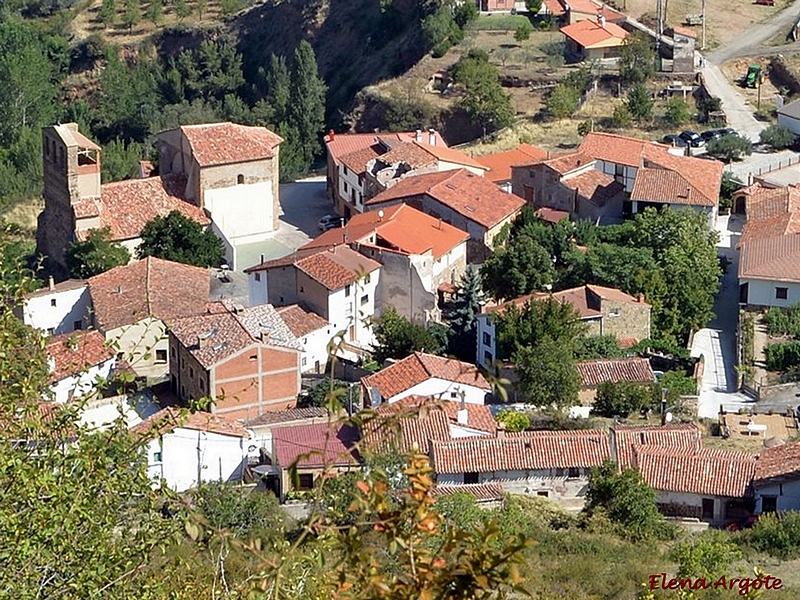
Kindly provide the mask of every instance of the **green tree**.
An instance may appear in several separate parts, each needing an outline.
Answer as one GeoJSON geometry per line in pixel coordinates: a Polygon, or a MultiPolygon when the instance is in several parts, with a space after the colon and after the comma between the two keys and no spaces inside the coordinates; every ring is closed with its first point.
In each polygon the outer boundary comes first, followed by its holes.
{"type": "Polygon", "coordinates": [[[454,19],[453,13],[451,7],[446,3],[442,3],[435,11],[427,16],[422,20],[421,27],[426,43],[427,48],[431,50],[434,57],[441,57],[455,44],[459,43],[463,38],[463,32],[454,19]]]}
{"type": "Polygon", "coordinates": [[[158,25],[162,21],[163,17],[163,5],[162,0],[151,0],[147,10],[147,17],[154,25],[158,25]]]}
{"type": "Polygon", "coordinates": [[[669,553],[671,559],[678,564],[677,577],[682,578],[702,578],[709,582],[714,582],[724,575],[728,575],[732,564],[742,558],[742,554],[735,542],[725,533],[720,531],[708,530],[695,537],[681,541],[669,553]]]}
{"type": "Polygon", "coordinates": [[[533,29],[529,22],[525,22],[516,28],[514,36],[515,41],[520,42],[525,41],[529,39],[533,29]]]}
{"type": "Polygon", "coordinates": [[[506,94],[499,82],[499,74],[496,67],[488,62],[488,56],[484,53],[476,53],[471,50],[467,55],[459,60],[455,68],[454,75],[455,80],[465,86],[464,94],[459,102],[461,108],[482,127],[484,137],[489,132],[509,126],[513,122],[514,112],[510,95],[506,94]]]}
{"type": "Polygon", "coordinates": [[[204,230],[202,226],[179,212],[174,210],[165,217],[157,217],[146,223],[141,233],[142,241],[138,249],[138,259],[150,256],[201,267],[219,266],[225,259],[224,247],[221,240],[209,229],[204,230]]]}
{"type": "Polygon", "coordinates": [[[237,12],[242,9],[242,4],[241,0],[221,0],[220,7],[220,11],[222,15],[227,16],[233,15],[237,12]]]}
{"type": "Polygon", "coordinates": [[[512,243],[495,251],[485,262],[480,272],[484,291],[494,299],[504,299],[515,298],[533,292],[541,291],[553,282],[554,274],[553,262],[548,250],[528,236],[521,236],[512,243]]]}
{"type": "Polygon", "coordinates": [[[498,355],[502,358],[512,357],[519,349],[537,346],[547,339],[553,340],[562,347],[568,349],[571,353],[575,350],[578,339],[584,335],[586,329],[579,316],[571,304],[561,302],[552,297],[541,300],[533,300],[526,303],[521,310],[512,304],[493,316],[496,332],[496,344],[498,355]]]}
{"type": "Polygon", "coordinates": [[[138,177],[143,150],[142,145],[135,142],[126,143],[117,138],[112,140],[103,146],[103,150],[101,166],[103,183],[133,178],[138,177]]]}
{"type": "Polygon", "coordinates": [[[573,353],[570,348],[548,337],[544,337],[536,346],[521,347],[514,354],[512,358],[517,370],[519,380],[518,387],[527,402],[538,406],[564,408],[577,404],[580,385],[580,377],[574,365],[573,353]]]}
{"type": "Polygon", "coordinates": [[[129,32],[132,32],[134,25],[138,24],[141,20],[141,9],[140,0],[125,0],[125,10],[123,18],[123,24],[129,28],[129,32]]]}
{"type": "Polygon", "coordinates": [[[402,359],[417,351],[423,351],[435,354],[441,352],[442,348],[440,344],[436,339],[426,328],[412,323],[407,319],[399,314],[394,307],[389,306],[383,310],[380,318],[374,328],[376,343],[373,349],[373,359],[382,364],[387,358],[402,359]]]}
{"type": "Polygon", "coordinates": [[[624,352],[620,346],[619,341],[614,335],[593,335],[580,338],[576,348],[576,358],[579,360],[585,360],[615,358],[623,356],[624,352]]]}
{"type": "Polygon", "coordinates": [[[114,267],[127,264],[130,259],[130,254],[127,249],[118,243],[109,241],[110,233],[108,228],[90,230],[87,240],[73,242],[67,248],[65,254],[65,261],[71,277],[77,279],[86,279],[104,272],[114,267]]]}
{"type": "Polygon", "coordinates": [[[536,15],[540,12],[542,5],[542,0],[525,0],[525,4],[526,8],[531,15],[536,15]]]}
{"type": "Polygon", "coordinates": [[[760,132],[760,143],[769,145],[777,150],[789,148],[795,145],[797,137],[791,130],[784,126],[776,124],[772,124],[760,132]]]}
{"type": "Polygon", "coordinates": [[[577,111],[580,106],[580,91],[571,86],[561,83],[556,85],[548,97],[545,103],[545,107],[548,114],[554,118],[559,119],[568,118],[577,111]]]}
{"type": "Polygon", "coordinates": [[[617,127],[627,127],[631,122],[633,117],[629,108],[626,103],[616,105],[611,116],[613,124],[617,127]]]}
{"type": "Polygon", "coordinates": [[[319,407],[323,408],[331,406],[350,408],[358,399],[358,390],[352,384],[341,380],[328,378],[314,387],[306,393],[300,395],[298,399],[298,407],[319,407]]]}
{"type": "Polygon", "coordinates": [[[668,100],[665,115],[667,121],[674,125],[682,125],[692,120],[692,113],[688,105],[684,99],[677,97],[673,97],[668,100]]]}
{"type": "Polygon", "coordinates": [[[645,86],[641,84],[636,84],[629,93],[627,99],[627,107],[633,119],[640,122],[652,119],[652,114],[654,101],[651,94],[645,86]]]}
{"type": "Polygon", "coordinates": [[[479,14],[480,14],[476,4],[473,2],[463,2],[456,5],[453,17],[455,22],[462,30],[478,18],[479,14]]]}
{"type": "Polygon", "coordinates": [[[191,10],[186,0],[174,0],[175,13],[180,21],[181,21],[185,18],[191,14],[191,10]]]}
{"type": "Polygon", "coordinates": [[[512,433],[525,431],[531,427],[530,419],[526,413],[508,409],[504,409],[499,412],[495,418],[498,423],[504,423],[505,431],[512,433]]]}
{"type": "Polygon", "coordinates": [[[270,122],[275,123],[281,122],[285,119],[288,112],[291,84],[291,80],[284,56],[270,55],[269,68],[265,75],[265,81],[266,93],[264,100],[270,108],[272,113],[270,122]]]}
{"type": "Polygon", "coordinates": [[[477,326],[477,317],[480,313],[483,297],[479,272],[476,268],[468,267],[461,279],[460,286],[451,304],[445,312],[444,316],[452,331],[452,335],[450,339],[450,351],[462,360],[473,361],[475,357],[477,326]]]}
{"type": "Polygon", "coordinates": [[[656,396],[653,385],[641,384],[626,382],[603,382],[598,387],[593,407],[592,413],[606,417],[621,417],[626,418],[632,413],[648,410],[655,404],[656,396]]]}
{"type": "Polygon", "coordinates": [[[744,156],[749,156],[752,152],[752,142],[747,138],[734,134],[730,134],[714,140],[707,144],[706,148],[709,155],[724,161],[729,162],[740,159],[744,156]]]}
{"type": "Polygon", "coordinates": [[[117,9],[116,0],[103,0],[100,11],[100,19],[104,26],[107,27],[115,23],[117,15],[117,9]]]}
{"type": "Polygon", "coordinates": [[[655,62],[656,56],[652,41],[647,35],[637,33],[628,35],[620,49],[618,64],[620,79],[626,83],[645,83],[655,72],[655,62]]]}
{"type": "Polygon", "coordinates": [[[286,517],[275,495],[259,490],[219,482],[215,483],[205,483],[192,492],[191,499],[207,520],[210,527],[216,530],[226,530],[235,536],[244,539],[260,538],[264,541],[275,541],[281,538],[285,532],[286,517]]]}
{"type": "Polygon", "coordinates": [[[196,8],[199,20],[203,21],[202,20],[206,12],[207,8],[207,0],[196,0],[196,8]]]}

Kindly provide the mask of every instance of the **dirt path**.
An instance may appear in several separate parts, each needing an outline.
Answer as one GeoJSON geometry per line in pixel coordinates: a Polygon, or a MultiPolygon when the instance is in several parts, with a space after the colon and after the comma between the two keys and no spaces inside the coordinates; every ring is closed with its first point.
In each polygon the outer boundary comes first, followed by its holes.
{"type": "MultiPolygon", "coordinates": [[[[737,57],[754,55],[759,53],[774,53],[781,52],[783,47],[774,47],[763,46],[765,42],[781,31],[788,32],[800,10],[800,0],[795,1],[770,19],[762,23],[753,24],[734,39],[714,51],[707,54],[706,59],[711,62],[718,65],[737,57]],[[769,48],[763,52],[761,48],[769,48]]],[[[789,44],[787,48],[795,51],[800,49],[800,44],[789,44]]]]}

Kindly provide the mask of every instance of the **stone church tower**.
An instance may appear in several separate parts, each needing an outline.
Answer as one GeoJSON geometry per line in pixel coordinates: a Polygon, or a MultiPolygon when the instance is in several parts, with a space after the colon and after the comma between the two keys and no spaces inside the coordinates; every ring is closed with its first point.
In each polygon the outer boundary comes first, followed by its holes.
{"type": "Polygon", "coordinates": [[[100,197],[101,176],[100,147],[80,133],[75,122],[43,128],[44,211],[39,215],[37,231],[37,254],[45,257],[44,266],[45,272],[59,279],[66,279],[68,275],[64,259],[65,249],[75,238],[76,213],[80,217],[82,205],[100,197]]]}

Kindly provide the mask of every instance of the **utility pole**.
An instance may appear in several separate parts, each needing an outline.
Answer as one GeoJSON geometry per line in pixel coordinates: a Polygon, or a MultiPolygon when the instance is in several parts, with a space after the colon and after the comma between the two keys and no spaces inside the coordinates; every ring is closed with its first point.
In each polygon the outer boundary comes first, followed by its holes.
{"type": "Polygon", "coordinates": [[[657,72],[661,72],[661,60],[660,51],[663,32],[663,23],[664,19],[663,8],[663,4],[662,0],[657,0],[657,26],[655,47],[656,53],[655,59],[656,63],[655,66],[657,72]]]}
{"type": "Polygon", "coordinates": [[[705,50],[706,40],[706,0],[702,0],[701,10],[702,12],[702,33],[701,46],[701,50],[705,50]]]}

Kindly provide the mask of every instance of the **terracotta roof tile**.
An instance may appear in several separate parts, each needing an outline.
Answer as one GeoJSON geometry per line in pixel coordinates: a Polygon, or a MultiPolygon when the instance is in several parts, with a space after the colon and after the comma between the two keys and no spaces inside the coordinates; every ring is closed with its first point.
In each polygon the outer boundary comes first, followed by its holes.
{"type": "Polygon", "coordinates": [[[357,175],[363,174],[366,170],[367,164],[372,160],[380,156],[380,153],[377,145],[373,145],[355,150],[341,157],[340,162],[357,175]]]}
{"type": "Polygon", "coordinates": [[[272,158],[276,153],[274,149],[283,142],[282,138],[265,127],[254,127],[225,122],[221,123],[183,126],[180,128],[190,145],[192,154],[201,167],[259,160],[272,158]]]}
{"type": "Polygon", "coordinates": [[[739,279],[760,279],[785,282],[800,282],[800,234],[795,234],[776,237],[770,237],[763,239],[753,239],[740,245],[740,255],[738,275],[739,279]]]}
{"type": "Polygon", "coordinates": [[[655,377],[649,362],[647,358],[634,357],[632,358],[604,359],[578,362],[576,366],[581,378],[581,385],[585,387],[595,387],[605,382],[612,382],[651,383],[655,381],[655,377]]]}
{"type": "Polygon", "coordinates": [[[668,153],[668,146],[654,142],[605,132],[591,132],[585,136],[580,146],[579,150],[599,160],[635,167],[641,166],[642,158],[646,147],[652,147],[659,152],[668,153]]]}
{"type": "Polygon", "coordinates": [[[72,279],[68,279],[55,284],[52,290],[47,286],[25,295],[25,299],[29,299],[66,291],[75,290],[86,287],[88,283],[84,280],[72,279]]]}
{"type": "Polygon", "coordinates": [[[492,388],[475,365],[447,358],[419,352],[415,353],[377,372],[362,379],[362,384],[367,387],[375,388],[384,399],[389,399],[431,378],[437,378],[456,383],[461,383],[483,389],[489,392],[492,388]]]}
{"type": "Polygon", "coordinates": [[[504,491],[502,485],[498,483],[481,483],[479,484],[447,485],[437,485],[431,491],[432,496],[437,497],[441,497],[461,493],[472,495],[480,502],[502,501],[504,497],[504,491]]]}
{"type": "Polygon", "coordinates": [[[46,348],[48,355],[54,362],[54,368],[51,373],[51,384],[71,376],[77,375],[91,367],[98,365],[114,357],[115,351],[107,345],[103,336],[99,331],[77,331],[75,332],[61,335],[50,338],[46,348]]]}
{"type": "Polygon", "coordinates": [[[363,429],[364,444],[373,451],[407,453],[415,450],[428,454],[431,441],[447,441],[451,439],[450,426],[450,419],[438,405],[422,411],[417,408],[404,407],[395,409],[395,403],[390,405],[381,405],[381,409],[386,406],[390,408],[377,411],[377,415],[364,421],[363,429]]]}
{"type": "Polygon", "coordinates": [[[315,331],[329,327],[330,323],[327,320],[313,312],[297,304],[293,304],[286,306],[277,308],[277,312],[296,338],[301,338],[315,331]]]}
{"type": "Polygon", "coordinates": [[[621,197],[625,190],[624,185],[618,182],[612,177],[596,169],[592,169],[587,172],[572,176],[566,177],[561,180],[564,185],[572,189],[577,190],[580,196],[588,200],[597,206],[604,206],[608,201],[617,197],[621,197]]]}
{"type": "Polygon", "coordinates": [[[143,436],[147,436],[155,431],[161,436],[172,432],[178,428],[202,431],[240,438],[251,438],[250,432],[237,421],[223,415],[217,415],[200,411],[193,413],[182,411],[173,407],[168,407],[160,410],[132,428],[133,433],[143,436]]]}
{"type": "Polygon", "coordinates": [[[104,332],[151,317],[164,321],[175,317],[196,314],[204,310],[210,292],[210,277],[207,269],[192,266],[152,257],[148,257],[143,260],[115,268],[89,279],[88,283],[94,308],[95,321],[99,330],[104,332]]]}
{"type": "Polygon", "coordinates": [[[771,480],[780,478],[795,477],[800,473],[800,443],[792,442],[764,449],[759,456],[756,465],[754,478],[758,482],[771,480]]]}
{"type": "Polygon", "coordinates": [[[566,9],[559,0],[544,0],[544,4],[548,10],[549,14],[554,16],[559,17],[566,14],[566,9]]]}
{"type": "MultiPolygon", "coordinates": [[[[326,135],[324,139],[326,149],[334,164],[338,165],[344,156],[358,150],[363,150],[378,143],[380,139],[392,143],[408,142],[416,139],[416,132],[401,132],[397,133],[363,133],[326,135]]],[[[446,146],[445,142],[437,131],[435,134],[436,146],[446,146]]],[[[422,132],[423,140],[428,140],[428,132],[422,132]]]]}
{"type": "Polygon", "coordinates": [[[551,223],[557,223],[565,219],[569,219],[570,213],[566,211],[562,211],[546,207],[540,207],[535,212],[535,216],[544,221],[551,223]]]}
{"type": "Polygon", "coordinates": [[[496,438],[470,437],[448,442],[436,442],[432,443],[431,460],[435,473],[485,473],[503,471],[528,470],[563,468],[588,468],[602,465],[610,456],[608,436],[601,430],[581,430],[577,431],[536,431],[496,438]]]}
{"type": "MultiPolygon", "coordinates": [[[[461,409],[461,402],[443,400],[428,396],[412,395],[395,402],[382,404],[377,407],[376,412],[381,415],[386,414],[395,414],[399,412],[413,414],[423,408],[429,411],[442,411],[453,425],[458,425],[458,414],[461,409]]],[[[464,407],[467,412],[467,423],[461,426],[494,435],[498,428],[489,406],[468,403],[464,403],[464,407]]]]}
{"type": "Polygon", "coordinates": [[[485,171],[489,169],[476,159],[465,153],[459,150],[442,145],[432,145],[420,143],[415,141],[414,144],[428,153],[434,156],[437,160],[448,163],[452,163],[472,167],[485,171]]]}
{"type": "Polygon", "coordinates": [[[672,26],[671,28],[673,32],[686,37],[696,38],[697,34],[694,30],[687,27],[677,26],[672,26]]]}
{"type": "Polygon", "coordinates": [[[551,297],[563,303],[570,303],[583,319],[602,316],[599,300],[606,300],[639,304],[647,304],[619,290],[591,284],[551,293],[536,293],[527,295],[496,304],[488,304],[484,306],[483,313],[492,314],[503,310],[511,305],[521,308],[530,301],[543,301],[551,297]]]}
{"type": "Polygon", "coordinates": [[[329,414],[326,409],[317,407],[306,407],[272,411],[267,411],[256,417],[245,422],[245,425],[250,427],[259,426],[276,425],[299,421],[303,421],[311,419],[317,419],[328,418],[329,414]]]}
{"type": "Polygon", "coordinates": [[[597,48],[616,43],[620,40],[624,40],[627,36],[627,32],[616,24],[607,21],[603,27],[594,19],[586,19],[560,28],[560,32],[584,48],[597,48]]]}
{"type": "Polygon", "coordinates": [[[489,228],[518,213],[525,203],[523,199],[503,191],[490,181],[463,169],[413,176],[400,181],[367,202],[371,209],[377,208],[381,203],[405,199],[421,195],[425,195],[457,212],[469,220],[489,228]]]}
{"type": "Polygon", "coordinates": [[[524,164],[529,164],[535,161],[545,160],[548,156],[547,152],[529,144],[523,143],[516,148],[508,151],[476,157],[476,160],[491,170],[484,177],[495,183],[499,183],[510,181],[512,176],[512,166],[524,164]]]}
{"type": "Polygon", "coordinates": [[[590,164],[594,165],[594,158],[586,153],[578,151],[570,154],[563,155],[543,161],[542,164],[547,166],[561,175],[565,174],[590,164]]]}
{"type": "Polygon", "coordinates": [[[405,163],[414,169],[438,163],[435,155],[428,151],[426,146],[413,142],[405,142],[394,147],[386,153],[381,155],[376,158],[376,162],[382,165],[389,165],[399,163],[405,163]]]}
{"type": "Polygon", "coordinates": [[[648,447],[635,448],[636,464],[646,482],[655,490],[739,498],[747,494],[755,471],[756,456],[743,452],[703,448],[694,452],[678,449],[668,452],[664,448],[648,447]]]}
{"type": "Polygon", "coordinates": [[[616,425],[611,428],[612,449],[618,463],[623,467],[635,467],[635,448],[642,446],[657,448],[664,450],[671,448],[686,448],[693,453],[701,447],[701,433],[695,424],[668,424],[664,426],[632,426],[616,425]]]}
{"type": "Polygon", "coordinates": [[[355,444],[358,440],[358,430],[353,426],[322,423],[318,424],[273,428],[272,433],[273,445],[275,452],[273,458],[276,464],[284,469],[295,463],[299,467],[324,467],[358,465],[360,460],[355,444]]]}

